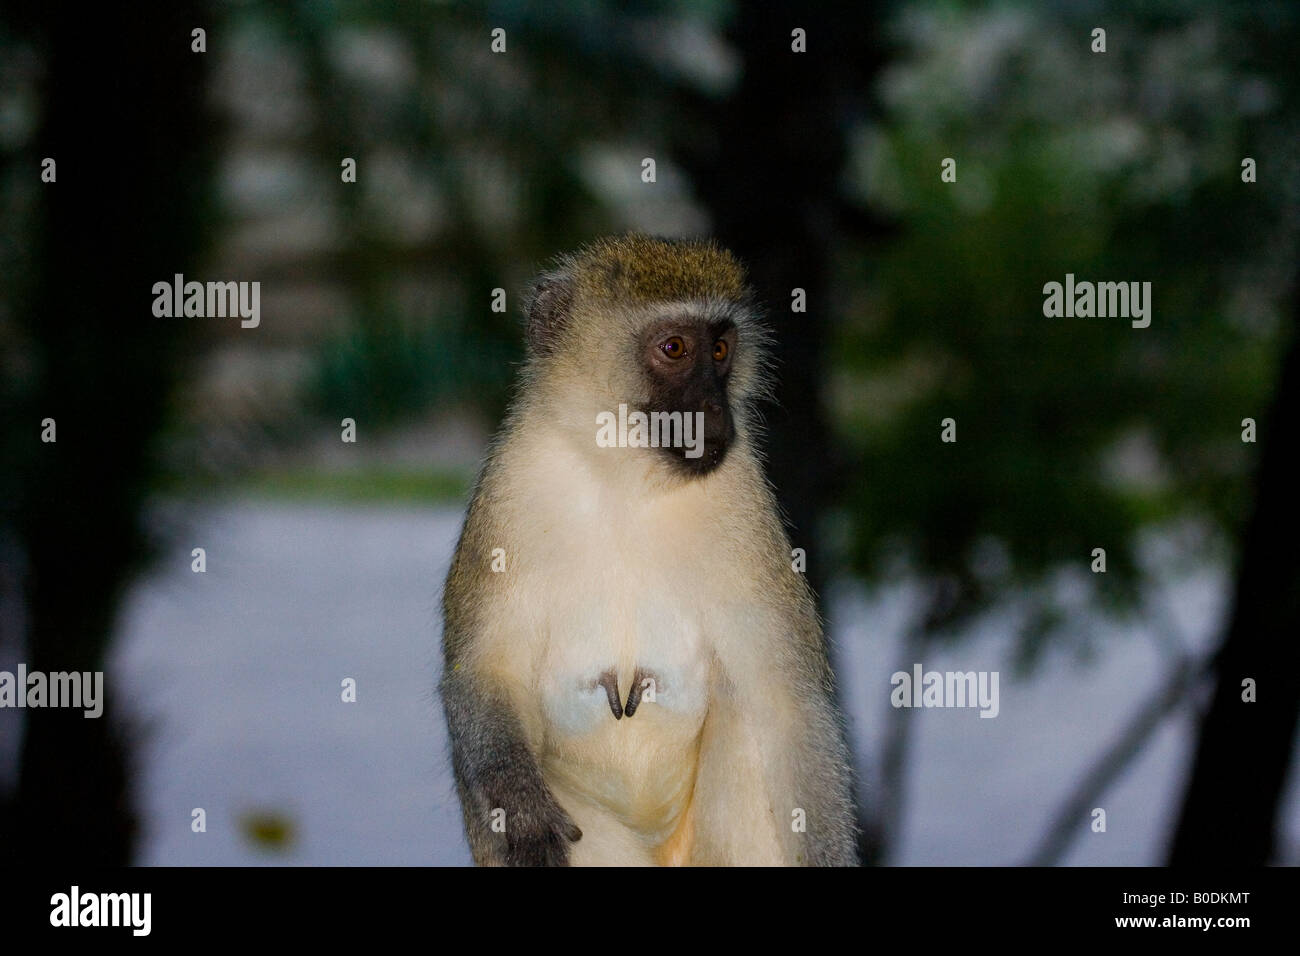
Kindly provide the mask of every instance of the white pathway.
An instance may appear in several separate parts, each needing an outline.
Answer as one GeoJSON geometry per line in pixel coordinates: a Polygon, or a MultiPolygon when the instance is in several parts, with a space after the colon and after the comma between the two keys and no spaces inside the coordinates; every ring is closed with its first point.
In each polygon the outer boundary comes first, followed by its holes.
{"type": "MultiPolygon", "coordinates": [[[[140,795],[146,828],[139,861],[148,864],[463,864],[469,862],[446,758],[445,730],[433,690],[438,674],[438,595],[461,515],[446,509],[323,506],[235,502],[182,515],[175,548],[133,589],[124,611],[109,678],[115,693],[131,701],[142,732],[140,795]],[[289,820],[294,836],[277,850],[255,845],[240,824],[252,813],[289,820]],[[192,547],[206,548],[207,573],[190,571],[192,547]],[[357,703],[342,703],[340,682],[356,679],[357,703]],[[206,810],[207,833],[191,832],[192,809],[206,810]]],[[[1084,769],[1160,680],[1161,659],[1138,631],[1103,631],[1090,663],[1057,655],[1027,682],[1014,681],[999,627],[922,662],[927,670],[1000,670],[1000,715],[982,720],[974,710],[912,710],[915,730],[899,862],[907,864],[1008,864],[1023,861],[1084,769]]],[[[1107,833],[1091,834],[1086,818],[1065,862],[1076,864],[1152,864],[1160,862],[1192,740],[1190,720],[1173,719],[1098,804],[1107,810],[1107,833]]],[[[860,746],[871,753],[879,742],[907,597],[901,589],[872,604],[850,593],[833,603],[841,673],[860,746]]],[[[1183,581],[1171,596],[1182,627],[1200,644],[1216,632],[1222,610],[1222,578],[1209,575],[1183,581]]],[[[1288,798],[1290,847],[1300,847],[1300,796],[1293,780],[1288,798]]]]}

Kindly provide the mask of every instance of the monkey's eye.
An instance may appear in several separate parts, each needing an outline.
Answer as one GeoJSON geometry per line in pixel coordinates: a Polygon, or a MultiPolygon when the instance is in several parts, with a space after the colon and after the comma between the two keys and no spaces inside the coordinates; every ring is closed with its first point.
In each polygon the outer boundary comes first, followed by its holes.
{"type": "Polygon", "coordinates": [[[664,354],[670,358],[676,359],[684,356],[686,352],[686,346],[684,340],[678,336],[673,336],[663,342],[660,347],[664,354]]]}
{"type": "Polygon", "coordinates": [[[719,339],[714,343],[713,350],[713,360],[720,362],[725,360],[729,352],[728,344],[725,340],[719,339]]]}

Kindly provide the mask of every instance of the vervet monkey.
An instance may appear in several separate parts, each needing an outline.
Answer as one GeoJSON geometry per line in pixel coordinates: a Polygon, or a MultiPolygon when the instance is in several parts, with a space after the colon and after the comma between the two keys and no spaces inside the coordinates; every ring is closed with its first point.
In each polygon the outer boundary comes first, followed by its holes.
{"type": "Polygon", "coordinates": [[[856,863],[848,758],[814,600],[803,575],[792,568],[791,549],[758,456],[755,402],[768,388],[763,331],[738,261],[712,243],[629,236],[596,241],[536,280],[526,304],[528,355],[520,389],[478,480],[444,591],[444,671],[441,688],[450,734],[452,759],[473,858],[482,865],[842,865],[856,863]]]}

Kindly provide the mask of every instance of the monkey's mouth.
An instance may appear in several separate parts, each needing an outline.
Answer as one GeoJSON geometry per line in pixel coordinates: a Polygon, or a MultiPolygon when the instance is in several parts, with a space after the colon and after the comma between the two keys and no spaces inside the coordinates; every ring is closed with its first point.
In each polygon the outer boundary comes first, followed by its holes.
{"type": "Polygon", "coordinates": [[[708,395],[706,400],[699,401],[694,411],[682,412],[652,406],[652,421],[655,414],[669,414],[684,423],[681,430],[661,431],[657,448],[671,463],[672,469],[679,475],[690,478],[702,476],[720,467],[736,437],[735,420],[725,402],[725,396],[708,395]]]}
{"type": "Polygon", "coordinates": [[[710,473],[722,464],[730,447],[732,437],[729,433],[726,438],[706,436],[701,446],[695,449],[679,447],[666,447],[659,449],[672,463],[676,470],[689,477],[699,477],[710,473]],[[691,452],[699,452],[692,456],[691,452]]]}

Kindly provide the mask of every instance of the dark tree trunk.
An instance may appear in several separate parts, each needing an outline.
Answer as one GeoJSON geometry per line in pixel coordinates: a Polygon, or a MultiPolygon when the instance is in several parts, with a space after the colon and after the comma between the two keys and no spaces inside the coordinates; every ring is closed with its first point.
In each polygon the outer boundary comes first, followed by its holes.
{"type": "Polygon", "coordinates": [[[1233,608],[1224,641],[1213,662],[1217,688],[1201,726],[1196,756],[1170,855],[1170,864],[1259,865],[1275,861],[1275,830],[1300,711],[1300,551],[1295,540],[1300,528],[1300,455],[1294,447],[1300,418],[1300,286],[1294,307],[1294,325],[1271,415],[1259,425],[1261,448],[1254,510],[1243,535],[1233,608]],[[1249,677],[1257,683],[1257,701],[1244,702],[1242,682],[1249,677]]]}
{"type": "MultiPolygon", "coordinates": [[[[57,162],[57,182],[39,185],[32,244],[33,272],[16,280],[19,322],[34,372],[30,384],[17,392],[4,426],[14,495],[0,515],[20,549],[26,661],[29,671],[102,671],[120,595],[147,552],[139,514],[153,471],[151,442],[163,419],[169,389],[177,375],[184,325],[204,320],[154,318],[151,286],[193,265],[211,160],[203,87],[210,53],[191,53],[191,29],[206,27],[210,51],[223,41],[210,18],[192,2],[138,7],[42,3],[25,12],[16,32],[31,38],[41,62],[39,128],[26,152],[15,157],[17,173],[38,182],[43,156],[57,162]],[[41,443],[41,420],[55,418],[57,442],[41,443]]],[[[128,768],[108,673],[104,716],[89,720],[78,710],[26,709],[17,791],[0,820],[4,848],[18,861],[35,858],[73,863],[118,864],[129,862],[134,831],[128,768]]]]}

